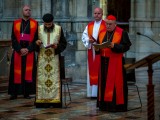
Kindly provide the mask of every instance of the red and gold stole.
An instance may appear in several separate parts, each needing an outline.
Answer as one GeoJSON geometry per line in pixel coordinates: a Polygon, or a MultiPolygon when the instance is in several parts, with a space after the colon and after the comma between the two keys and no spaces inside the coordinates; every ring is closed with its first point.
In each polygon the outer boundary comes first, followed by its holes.
{"type": "MultiPolygon", "coordinates": [[[[93,59],[93,55],[92,50],[93,49],[91,46],[91,49],[88,49],[88,59],[89,73],[90,81],[90,85],[97,85],[98,83],[98,76],[100,64],[100,55],[95,55],[95,59],[93,59]]],[[[104,33],[100,31],[105,31],[106,29],[105,21],[102,20],[99,30],[98,37],[99,35],[99,40],[103,39],[104,35],[105,34],[101,34],[104,33]]],[[[88,35],[91,36],[92,36],[94,24],[94,20],[92,23],[91,21],[88,25],[88,35]]]]}
{"type": "MultiPolygon", "coordinates": [[[[101,55],[107,57],[109,57],[108,74],[107,72],[106,82],[105,93],[104,97],[104,101],[112,101],[114,88],[115,86],[116,92],[116,104],[124,104],[124,99],[123,95],[124,97],[123,90],[123,76],[122,65],[122,61],[123,53],[115,53],[110,50],[112,49],[106,48],[101,50],[101,55]]],[[[121,40],[123,29],[122,29],[118,27],[116,27],[112,42],[117,43],[115,44],[119,44],[121,40]]],[[[102,41],[101,42],[102,44],[102,41]]]]}
{"type": "MultiPolygon", "coordinates": [[[[22,66],[21,59],[21,55],[17,52],[15,50],[14,55],[14,83],[19,84],[22,82],[21,79],[22,78],[21,73],[22,75],[21,71],[22,73],[21,68],[22,67],[21,64],[22,66]]],[[[25,80],[29,82],[32,82],[32,74],[33,66],[34,56],[34,52],[31,52],[27,54],[26,66],[25,75],[25,80]]],[[[15,21],[14,22],[14,33],[18,42],[20,43],[20,35],[21,35],[20,31],[22,20],[23,19],[19,19],[15,21]]],[[[37,27],[37,22],[34,20],[30,18],[30,36],[29,43],[31,43],[33,41],[36,30],[38,26],[37,27]]]]}

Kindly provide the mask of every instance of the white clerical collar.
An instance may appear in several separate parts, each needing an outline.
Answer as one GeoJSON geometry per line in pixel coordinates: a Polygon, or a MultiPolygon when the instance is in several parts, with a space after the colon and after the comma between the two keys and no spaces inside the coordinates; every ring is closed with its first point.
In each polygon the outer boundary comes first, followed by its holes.
{"type": "Polygon", "coordinates": [[[100,21],[95,21],[95,24],[100,24],[102,22],[102,18],[100,21]]]}

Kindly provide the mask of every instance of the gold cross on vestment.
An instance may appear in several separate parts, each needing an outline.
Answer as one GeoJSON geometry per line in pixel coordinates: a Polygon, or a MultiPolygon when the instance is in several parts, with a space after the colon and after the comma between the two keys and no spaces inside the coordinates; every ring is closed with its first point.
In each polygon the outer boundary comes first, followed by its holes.
{"type": "Polygon", "coordinates": [[[45,70],[48,72],[50,72],[51,69],[52,71],[52,67],[48,64],[45,66],[45,70]]]}
{"type": "Polygon", "coordinates": [[[46,55],[49,56],[53,53],[52,52],[50,49],[47,49],[45,52],[46,55]]]}
{"type": "Polygon", "coordinates": [[[52,85],[52,81],[48,79],[45,83],[46,86],[49,87],[52,85]]]}

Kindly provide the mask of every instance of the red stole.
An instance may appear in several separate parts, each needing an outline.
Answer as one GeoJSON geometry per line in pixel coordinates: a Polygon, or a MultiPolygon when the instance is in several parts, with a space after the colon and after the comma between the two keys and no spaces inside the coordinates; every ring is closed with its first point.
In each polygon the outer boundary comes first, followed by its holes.
{"type": "MultiPolygon", "coordinates": [[[[101,54],[103,56],[109,57],[108,74],[107,72],[106,82],[105,93],[104,97],[104,101],[110,101],[110,102],[112,101],[114,88],[115,88],[116,92],[116,104],[124,104],[124,100],[123,87],[123,76],[122,65],[122,61],[123,53],[115,53],[110,50],[112,49],[104,48],[106,49],[102,49],[101,54]]],[[[116,27],[112,42],[117,43],[115,44],[119,44],[121,40],[123,29],[122,29],[118,27],[116,27]]]]}
{"type": "MultiPolygon", "coordinates": [[[[23,81],[21,81],[22,78],[21,71],[22,73],[21,68],[22,70],[21,66],[22,67],[21,57],[20,53],[19,53],[15,51],[14,54],[14,83],[19,84],[23,81]]],[[[34,52],[31,52],[27,54],[26,59],[26,65],[25,76],[25,80],[29,82],[32,82],[32,74],[33,66],[34,56],[34,52]]],[[[14,33],[18,42],[20,43],[20,35],[21,35],[20,31],[22,20],[23,19],[19,19],[15,21],[14,22],[14,33]]],[[[33,41],[36,30],[38,26],[37,27],[37,22],[34,20],[30,18],[30,37],[29,42],[31,43],[33,41]]]]}
{"type": "MultiPolygon", "coordinates": [[[[93,57],[92,48],[93,50],[92,46],[91,49],[88,49],[88,59],[89,73],[90,83],[91,87],[93,85],[98,85],[98,76],[100,64],[100,55],[95,55],[95,60],[93,57]]],[[[99,30],[98,37],[99,35],[99,39],[103,39],[104,35],[102,34],[101,36],[102,31],[101,33],[102,30],[106,30],[106,28],[105,21],[102,20],[99,30]]],[[[93,21],[89,23],[88,26],[88,35],[91,36],[92,36],[93,31],[94,21],[93,21]]]]}

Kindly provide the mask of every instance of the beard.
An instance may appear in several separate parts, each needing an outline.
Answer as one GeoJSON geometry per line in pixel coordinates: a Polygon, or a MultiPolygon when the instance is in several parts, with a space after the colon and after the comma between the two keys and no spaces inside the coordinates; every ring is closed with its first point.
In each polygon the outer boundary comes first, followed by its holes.
{"type": "Polygon", "coordinates": [[[44,26],[44,31],[47,33],[51,33],[53,31],[54,27],[54,25],[52,25],[52,26],[48,28],[49,27],[44,26]]]}

